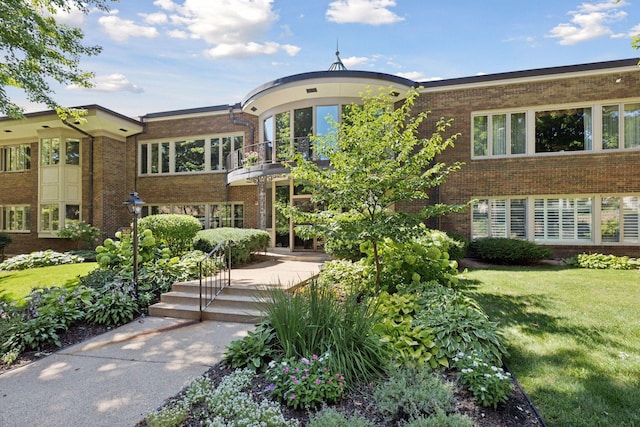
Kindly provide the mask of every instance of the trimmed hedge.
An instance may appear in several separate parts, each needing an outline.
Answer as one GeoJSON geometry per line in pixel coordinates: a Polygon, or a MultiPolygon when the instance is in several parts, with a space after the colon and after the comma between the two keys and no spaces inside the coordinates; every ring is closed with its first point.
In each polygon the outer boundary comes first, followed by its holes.
{"type": "Polygon", "coordinates": [[[264,252],[268,247],[270,240],[270,235],[266,231],[253,229],[225,228],[217,228],[213,229],[202,230],[197,233],[193,243],[195,249],[200,250],[207,253],[214,249],[216,245],[226,240],[230,240],[233,242],[231,251],[232,265],[245,263],[250,260],[251,253],[264,252]]]}
{"type": "Polygon", "coordinates": [[[193,249],[193,240],[197,232],[202,229],[200,221],[196,218],[190,215],[176,214],[159,214],[147,216],[139,220],[138,225],[141,230],[148,229],[152,231],[154,236],[162,243],[169,247],[173,256],[179,256],[184,254],[193,249]]]}
{"type": "Polygon", "coordinates": [[[475,240],[469,243],[468,252],[470,257],[498,264],[524,265],[533,264],[543,259],[551,258],[552,254],[551,250],[548,248],[529,241],[504,238],[486,238],[475,240]]]}

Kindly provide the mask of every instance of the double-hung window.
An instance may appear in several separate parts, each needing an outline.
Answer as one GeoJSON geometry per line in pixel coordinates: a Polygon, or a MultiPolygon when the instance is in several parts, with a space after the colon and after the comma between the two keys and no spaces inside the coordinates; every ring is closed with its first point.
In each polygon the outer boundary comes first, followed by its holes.
{"type": "Polygon", "coordinates": [[[604,105],[602,108],[602,146],[603,150],[614,149],[624,149],[640,147],[640,103],[624,104],[604,105]]]}

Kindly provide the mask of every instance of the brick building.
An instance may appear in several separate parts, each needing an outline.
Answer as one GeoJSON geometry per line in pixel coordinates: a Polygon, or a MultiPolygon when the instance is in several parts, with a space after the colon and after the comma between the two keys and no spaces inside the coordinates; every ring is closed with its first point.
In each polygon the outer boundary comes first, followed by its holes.
{"type": "Polygon", "coordinates": [[[360,94],[368,88],[392,87],[400,100],[408,88],[419,86],[421,94],[413,111],[431,111],[423,130],[425,138],[431,134],[430,124],[440,117],[453,118],[452,133],[459,133],[455,147],[446,150],[439,160],[449,163],[459,161],[466,164],[431,194],[430,202],[457,204],[474,201],[466,212],[439,218],[436,227],[472,238],[491,236],[523,238],[551,246],[558,257],[588,251],[640,256],[640,69],[634,59],[424,82],[417,82],[381,73],[346,70],[342,67],[285,77],[256,88],[238,103],[148,114],[136,120],[95,105],[88,107],[84,123],[64,123],[52,111],[30,114],[23,120],[0,119],[0,230],[12,234],[11,254],[46,248],[63,249],[70,245],[55,235],[68,219],[81,219],[98,227],[110,236],[130,219],[122,203],[134,188],[146,203],[142,213],[186,213],[198,217],[204,228],[227,226],[267,229],[272,235],[272,245],[297,250],[320,250],[322,245],[295,237],[292,225],[276,211],[277,201],[312,209],[309,195],[300,193],[281,165],[293,149],[315,157],[309,136],[328,132],[327,116],[340,120],[341,106],[360,101],[360,94]]]}

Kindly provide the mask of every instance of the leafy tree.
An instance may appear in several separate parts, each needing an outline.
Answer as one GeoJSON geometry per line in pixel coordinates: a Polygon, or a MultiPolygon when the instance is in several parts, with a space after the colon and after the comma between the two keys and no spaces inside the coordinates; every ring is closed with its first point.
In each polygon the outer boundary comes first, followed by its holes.
{"type": "Polygon", "coordinates": [[[0,5],[0,51],[3,57],[0,67],[0,113],[17,118],[22,116],[23,109],[12,101],[6,91],[7,87],[14,87],[24,91],[29,101],[46,104],[51,109],[61,109],[52,96],[53,92],[49,83],[54,80],[62,84],[70,83],[83,87],[90,87],[93,74],[79,69],[80,57],[98,55],[102,51],[100,46],[85,46],[81,44],[84,35],[82,29],[57,22],[52,15],[59,11],[69,12],[73,6],[85,14],[93,7],[108,12],[108,0],[1,0],[0,5]]]}
{"type": "Polygon", "coordinates": [[[345,116],[340,125],[333,123],[335,131],[322,137],[314,138],[318,158],[328,159],[329,167],[324,167],[297,154],[291,173],[294,179],[305,184],[306,190],[313,194],[312,201],[324,207],[323,211],[306,213],[292,209],[291,213],[299,224],[312,224],[295,230],[302,235],[332,237],[339,235],[343,240],[364,242],[371,246],[376,270],[376,289],[380,287],[380,270],[379,243],[385,239],[407,242],[414,232],[422,231],[420,226],[427,218],[462,209],[458,206],[431,205],[414,214],[393,211],[396,203],[427,200],[429,189],[443,182],[448,174],[459,169],[462,164],[456,163],[449,166],[435,161],[435,157],[453,144],[457,135],[444,139],[442,135],[450,125],[450,121],[439,119],[430,138],[419,138],[419,130],[428,114],[423,112],[414,116],[411,111],[419,92],[413,89],[408,92],[404,102],[396,108],[391,90],[373,94],[369,91],[363,96],[363,105],[353,105],[345,108],[345,116]]]}

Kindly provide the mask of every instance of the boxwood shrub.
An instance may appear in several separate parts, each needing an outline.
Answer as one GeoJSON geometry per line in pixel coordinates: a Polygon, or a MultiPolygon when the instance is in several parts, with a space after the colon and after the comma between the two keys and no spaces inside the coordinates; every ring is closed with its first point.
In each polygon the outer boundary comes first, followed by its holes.
{"type": "Polygon", "coordinates": [[[141,230],[147,229],[151,230],[156,238],[170,248],[173,256],[179,256],[184,254],[192,249],[193,240],[196,235],[202,228],[200,221],[196,218],[190,215],[170,214],[158,214],[156,215],[150,215],[145,217],[140,220],[138,225],[141,230]]]}
{"type": "Polygon", "coordinates": [[[226,240],[232,240],[233,242],[231,251],[232,255],[232,265],[239,264],[248,262],[252,253],[263,252],[267,250],[270,240],[270,235],[266,231],[253,229],[225,228],[217,228],[213,229],[202,230],[197,233],[193,243],[195,249],[207,253],[214,249],[217,244],[226,240]]]}
{"type": "Polygon", "coordinates": [[[551,257],[552,253],[550,249],[532,242],[523,240],[504,238],[484,238],[471,241],[468,248],[468,253],[470,257],[498,264],[523,265],[529,265],[551,257]]]}

